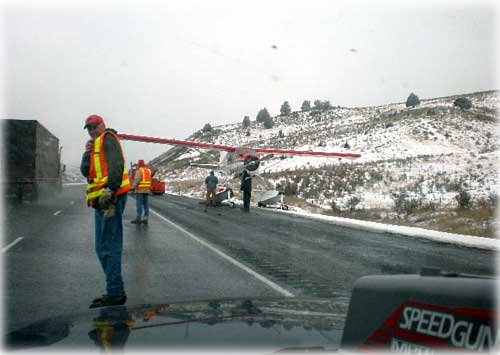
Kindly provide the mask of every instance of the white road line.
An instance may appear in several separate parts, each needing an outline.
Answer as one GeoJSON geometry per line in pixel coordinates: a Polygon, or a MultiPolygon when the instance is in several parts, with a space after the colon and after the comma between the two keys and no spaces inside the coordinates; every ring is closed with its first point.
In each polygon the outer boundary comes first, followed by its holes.
{"type": "Polygon", "coordinates": [[[59,215],[62,211],[63,210],[60,210],[56,212],[52,215],[56,216],[59,215]]]}
{"type": "Polygon", "coordinates": [[[182,227],[171,221],[150,208],[150,211],[166,222],[170,224],[204,246],[208,248],[222,257],[256,278],[267,285],[272,288],[276,291],[287,297],[294,297],[294,294],[291,293],[270,280],[254,271],[218,249],[193,234],[182,227]]]}
{"type": "Polygon", "coordinates": [[[23,237],[18,237],[16,240],[0,250],[2,251],[0,252],[4,253],[9,249],[19,242],[23,239],[25,238],[23,237]]]}

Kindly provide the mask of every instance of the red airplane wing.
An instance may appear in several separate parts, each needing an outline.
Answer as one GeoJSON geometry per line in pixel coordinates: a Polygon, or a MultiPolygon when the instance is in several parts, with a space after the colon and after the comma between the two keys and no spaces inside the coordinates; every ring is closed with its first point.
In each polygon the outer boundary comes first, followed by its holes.
{"type": "Polygon", "coordinates": [[[322,157],[329,157],[358,158],[362,155],[358,153],[351,153],[345,152],[347,153],[337,152],[325,152],[311,151],[289,150],[277,149],[257,148],[253,148],[256,152],[260,153],[271,154],[294,155],[302,155],[322,157]]]}
{"type": "Polygon", "coordinates": [[[143,142],[155,143],[164,144],[179,145],[183,145],[197,147],[202,148],[222,150],[232,152],[236,150],[236,147],[216,144],[191,141],[174,139],[145,136],[126,134],[121,133],[117,135],[123,140],[127,140],[143,142]]]}
{"type": "MultiPolygon", "coordinates": [[[[233,152],[239,147],[223,145],[208,143],[192,141],[174,139],[135,135],[119,133],[118,135],[121,139],[126,140],[163,144],[182,145],[197,147],[201,148],[222,150],[224,151],[233,152]]],[[[259,148],[243,147],[249,149],[250,149],[258,153],[271,154],[294,155],[301,155],[323,157],[356,158],[361,157],[361,154],[357,153],[327,152],[309,151],[291,150],[264,148],[259,148]]]]}

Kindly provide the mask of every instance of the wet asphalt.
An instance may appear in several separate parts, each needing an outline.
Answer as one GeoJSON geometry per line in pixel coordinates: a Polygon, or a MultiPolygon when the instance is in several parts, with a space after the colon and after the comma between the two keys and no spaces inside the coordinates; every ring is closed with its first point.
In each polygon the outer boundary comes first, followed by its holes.
{"type": "MultiPolygon", "coordinates": [[[[286,292],[296,296],[332,298],[346,310],[354,281],[362,276],[376,274],[405,274],[416,273],[424,266],[435,267],[452,272],[492,275],[496,274],[496,252],[471,248],[398,235],[361,231],[267,209],[252,208],[250,213],[243,213],[237,208],[221,207],[205,209],[201,201],[178,196],[152,196],[150,224],[138,226],[129,223],[135,217],[135,200],[129,195],[124,218],[124,240],[123,275],[129,305],[150,304],[227,297],[264,297],[281,296],[286,292]],[[261,275],[267,283],[254,275],[261,275]]],[[[3,235],[3,249],[18,239],[17,243],[2,253],[4,261],[4,332],[44,318],[85,311],[92,299],[105,292],[104,277],[94,251],[92,210],[86,207],[84,185],[65,187],[61,195],[32,204],[26,202],[20,205],[7,201],[4,208],[3,235]]]]}
{"type": "MultiPolygon", "coordinates": [[[[104,275],[97,260],[94,247],[94,229],[93,211],[86,206],[84,186],[72,186],[64,189],[62,195],[34,204],[12,205],[7,203],[4,210],[3,243],[4,248],[19,238],[24,238],[3,253],[4,265],[4,331],[12,330],[40,319],[85,311],[93,299],[105,293],[104,275]]],[[[280,296],[278,293],[242,270],[154,215],[152,215],[148,226],[137,226],[130,223],[135,215],[135,200],[130,196],[125,210],[124,225],[123,276],[129,305],[151,304],[200,299],[253,296],[257,297],[280,296]]]]}

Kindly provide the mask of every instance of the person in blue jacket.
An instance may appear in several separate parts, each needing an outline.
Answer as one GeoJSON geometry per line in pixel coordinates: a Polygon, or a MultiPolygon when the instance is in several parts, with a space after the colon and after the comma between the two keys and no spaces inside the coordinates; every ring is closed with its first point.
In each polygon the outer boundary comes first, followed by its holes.
{"type": "Polygon", "coordinates": [[[207,191],[206,194],[206,207],[210,206],[211,204],[214,208],[216,205],[216,192],[218,181],[217,177],[215,176],[214,171],[211,171],[209,176],[206,177],[205,182],[207,191]]]}

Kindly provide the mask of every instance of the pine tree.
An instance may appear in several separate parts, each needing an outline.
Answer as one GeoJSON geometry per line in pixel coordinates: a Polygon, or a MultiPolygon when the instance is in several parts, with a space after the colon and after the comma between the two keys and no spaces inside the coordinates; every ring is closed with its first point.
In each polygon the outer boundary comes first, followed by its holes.
{"type": "Polygon", "coordinates": [[[453,105],[458,107],[462,110],[467,110],[471,108],[472,108],[472,104],[470,100],[468,98],[464,97],[460,97],[455,100],[453,105]]]}
{"type": "Polygon", "coordinates": [[[322,101],[320,100],[315,100],[314,103],[314,109],[323,111],[328,110],[333,108],[329,100],[322,101]]]}
{"type": "Polygon", "coordinates": [[[256,117],[256,121],[261,123],[266,121],[266,120],[271,118],[270,114],[269,113],[266,108],[264,108],[260,110],[256,117]]]}
{"type": "Polygon", "coordinates": [[[329,100],[325,100],[327,101],[322,102],[322,106],[323,110],[328,110],[332,108],[332,106],[329,100]]]}
{"type": "Polygon", "coordinates": [[[280,111],[282,116],[283,115],[289,115],[291,112],[292,111],[290,106],[288,102],[289,101],[285,101],[282,105],[280,111]]]}
{"type": "Polygon", "coordinates": [[[301,110],[306,112],[311,110],[311,105],[310,101],[306,100],[304,100],[301,107],[301,110]]]}
{"type": "Polygon", "coordinates": [[[267,130],[268,129],[272,128],[274,124],[273,120],[270,116],[264,120],[264,126],[267,130]]]}
{"type": "Polygon", "coordinates": [[[411,93],[408,97],[406,103],[406,107],[410,107],[410,106],[414,108],[416,106],[420,105],[420,101],[418,97],[418,96],[413,93],[411,93]]]}
{"type": "Polygon", "coordinates": [[[250,125],[250,117],[248,116],[244,116],[243,122],[241,123],[243,123],[243,127],[246,128],[248,128],[250,125]]]}
{"type": "Polygon", "coordinates": [[[211,127],[210,123],[206,123],[203,128],[203,132],[211,132],[212,130],[212,125],[211,127]]]}

